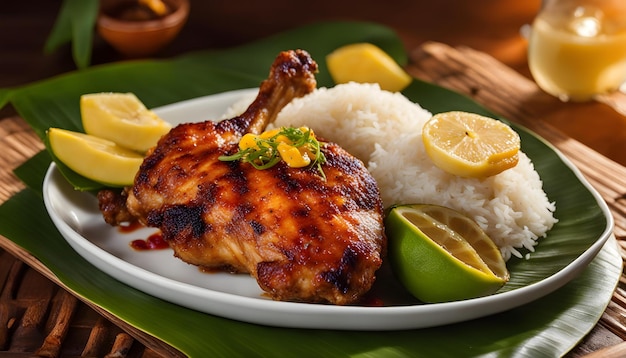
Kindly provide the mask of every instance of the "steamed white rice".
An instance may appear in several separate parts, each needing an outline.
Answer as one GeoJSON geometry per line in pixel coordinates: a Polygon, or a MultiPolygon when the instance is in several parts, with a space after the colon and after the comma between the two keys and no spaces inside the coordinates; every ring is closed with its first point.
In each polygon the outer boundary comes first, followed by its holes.
{"type": "Polygon", "coordinates": [[[320,88],[305,97],[294,100],[283,109],[272,126],[307,126],[313,129],[317,136],[335,142],[364,162],[378,183],[384,205],[422,203],[443,205],[464,213],[475,220],[500,248],[506,261],[512,256],[523,257],[523,251],[533,252],[538,239],[545,236],[557,221],[553,215],[555,204],[550,202],[542,187],[542,182],[528,157],[522,152],[516,167],[485,179],[463,178],[446,173],[435,166],[426,154],[421,137],[422,127],[431,116],[429,112],[400,94],[381,90],[378,85],[349,83],[329,88],[320,88]]]}

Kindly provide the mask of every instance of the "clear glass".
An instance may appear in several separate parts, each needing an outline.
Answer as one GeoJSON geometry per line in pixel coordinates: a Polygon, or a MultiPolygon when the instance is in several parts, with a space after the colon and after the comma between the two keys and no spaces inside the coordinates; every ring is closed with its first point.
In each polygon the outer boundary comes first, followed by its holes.
{"type": "Polygon", "coordinates": [[[596,94],[609,93],[618,89],[626,80],[626,0],[546,0],[533,23],[529,39],[528,60],[531,73],[537,84],[545,91],[565,101],[584,101],[592,99],[596,94]]]}

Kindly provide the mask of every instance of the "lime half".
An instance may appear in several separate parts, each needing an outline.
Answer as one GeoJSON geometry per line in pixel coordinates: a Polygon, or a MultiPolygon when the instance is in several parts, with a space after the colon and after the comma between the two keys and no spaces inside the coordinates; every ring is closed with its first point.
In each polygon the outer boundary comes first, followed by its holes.
{"type": "Polygon", "coordinates": [[[385,220],[385,225],[389,243],[389,258],[395,274],[408,291],[421,301],[430,303],[454,301],[484,296],[493,294],[509,280],[509,274],[499,249],[477,224],[470,218],[450,208],[433,205],[402,205],[391,208],[385,220]]]}

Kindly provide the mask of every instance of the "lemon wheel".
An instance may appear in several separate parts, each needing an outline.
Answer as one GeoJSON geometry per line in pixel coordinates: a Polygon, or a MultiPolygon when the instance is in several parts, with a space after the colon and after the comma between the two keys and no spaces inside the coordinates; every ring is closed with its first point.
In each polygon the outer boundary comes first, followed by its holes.
{"type": "Polygon", "coordinates": [[[517,165],[520,146],[520,137],[513,129],[504,123],[495,119],[472,113],[455,111],[442,113],[434,115],[423,127],[422,136],[426,152],[436,166],[449,173],[464,177],[473,177],[482,178],[498,174],[517,165]]]}

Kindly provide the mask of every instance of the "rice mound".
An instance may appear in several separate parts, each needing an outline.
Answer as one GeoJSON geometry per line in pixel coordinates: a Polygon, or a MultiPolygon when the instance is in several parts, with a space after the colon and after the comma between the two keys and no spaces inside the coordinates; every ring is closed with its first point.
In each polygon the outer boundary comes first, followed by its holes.
{"type": "Polygon", "coordinates": [[[519,152],[519,163],[513,168],[486,179],[463,178],[446,173],[434,165],[425,151],[421,135],[423,125],[431,117],[431,113],[412,102],[401,94],[381,90],[377,84],[346,83],[330,88],[319,88],[304,97],[293,100],[280,113],[271,127],[306,126],[312,128],[317,135],[325,140],[335,142],[365,163],[378,184],[385,207],[395,204],[437,204],[455,209],[474,219],[493,240],[500,249],[506,261],[512,256],[521,257],[523,248],[533,253],[538,238],[544,237],[557,221],[554,217],[555,204],[550,202],[542,187],[542,182],[529,158],[523,153],[519,152]]]}

